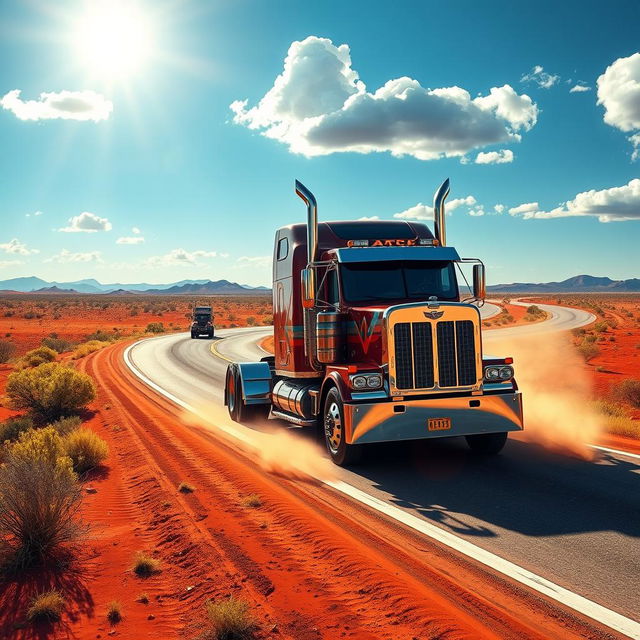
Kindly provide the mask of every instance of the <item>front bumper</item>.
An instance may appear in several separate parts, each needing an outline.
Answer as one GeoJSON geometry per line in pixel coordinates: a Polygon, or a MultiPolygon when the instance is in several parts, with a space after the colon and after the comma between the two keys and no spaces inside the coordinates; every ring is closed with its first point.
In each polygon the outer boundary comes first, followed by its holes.
{"type": "Polygon", "coordinates": [[[395,441],[517,431],[523,430],[522,397],[518,391],[507,394],[442,398],[434,398],[389,402],[376,402],[360,404],[345,404],[344,409],[346,442],[353,444],[395,441]],[[428,431],[428,421],[432,418],[450,418],[451,428],[447,430],[428,431]]]}

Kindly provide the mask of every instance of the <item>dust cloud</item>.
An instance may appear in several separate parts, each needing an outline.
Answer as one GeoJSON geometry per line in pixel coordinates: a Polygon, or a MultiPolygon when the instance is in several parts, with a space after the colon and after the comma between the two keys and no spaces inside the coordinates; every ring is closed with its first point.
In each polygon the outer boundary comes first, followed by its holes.
{"type": "Polygon", "coordinates": [[[591,382],[581,359],[566,336],[550,333],[520,337],[516,339],[491,339],[489,351],[503,356],[513,356],[516,379],[523,396],[525,430],[521,436],[523,440],[536,443],[548,449],[588,459],[594,458],[594,450],[587,445],[595,442],[603,429],[602,416],[593,408],[593,392],[591,382]]]}
{"type": "Polygon", "coordinates": [[[185,412],[182,417],[183,423],[215,430],[217,435],[223,437],[233,446],[240,448],[260,465],[267,472],[286,477],[305,480],[312,478],[324,481],[331,481],[336,479],[335,467],[324,454],[322,449],[312,438],[311,433],[276,425],[265,419],[256,421],[252,426],[246,426],[233,422],[229,416],[226,408],[212,403],[205,406],[194,407],[197,413],[185,412]]]}

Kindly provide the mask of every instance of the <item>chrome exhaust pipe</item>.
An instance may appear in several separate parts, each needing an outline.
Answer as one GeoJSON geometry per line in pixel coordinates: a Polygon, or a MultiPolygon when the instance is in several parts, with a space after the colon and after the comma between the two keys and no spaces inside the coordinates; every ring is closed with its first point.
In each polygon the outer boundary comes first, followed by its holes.
{"type": "Polygon", "coordinates": [[[311,191],[304,186],[301,182],[295,179],[295,189],[296,193],[305,203],[307,207],[307,246],[308,264],[314,263],[317,259],[318,245],[318,226],[317,203],[315,198],[311,191]]]}
{"type": "Polygon", "coordinates": [[[433,206],[434,212],[434,233],[435,237],[438,241],[440,246],[446,246],[445,208],[444,203],[450,191],[450,183],[448,177],[439,187],[434,196],[434,202],[433,206]]]}

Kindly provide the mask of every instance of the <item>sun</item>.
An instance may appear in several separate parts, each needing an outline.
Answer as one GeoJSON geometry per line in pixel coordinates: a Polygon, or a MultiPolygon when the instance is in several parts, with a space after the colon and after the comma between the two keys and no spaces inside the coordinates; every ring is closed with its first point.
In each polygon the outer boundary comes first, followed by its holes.
{"type": "Polygon", "coordinates": [[[110,78],[134,74],[140,71],[150,59],[153,47],[152,28],[148,14],[143,11],[131,0],[94,0],[86,4],[86,9],[76,23],[73,36],[73,43],[78,61],[92,73],[110,78]]]}

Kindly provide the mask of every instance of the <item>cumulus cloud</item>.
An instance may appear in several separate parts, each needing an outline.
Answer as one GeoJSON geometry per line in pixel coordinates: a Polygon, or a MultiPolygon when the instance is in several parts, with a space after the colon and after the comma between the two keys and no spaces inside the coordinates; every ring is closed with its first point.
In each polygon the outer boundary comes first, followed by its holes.
{"type": "Polygon", "coordinates": [[[513,152],[508,149],[488,152],[481,152],[476,156],[475,163],[478,164],[496,164],[509,163],[513,162],[514,156],[513,152]]]}
{"type": "Polygon", "coordinates": [[[25,101],[20,98],[21,90],[15,89],[4,95],[0,101],[0,105],[14,114],[18,119],[35,121],[49,119],[61,119],[97,122],[108,119],[113,109],[113,104],[102,95],[90,90],[80,91],[42,92],[38,100],[29,100],[25,101]]]}
{"type": "Polygon", "coordinates": [[[145,242],[144,236],[129,236],[121,237],[116,240],[116,244],[125,245],[138,245],[145,242]]]}
{"type": "Polygon", "coordinates": [[[98,262],[102,262],[101,252],[97,251],[91,252],[81,252],[75,253],[63,248],[59,253],[54,255],[49,258],[44,260],[44,262],[67,263],[79,263],[98,262]]]}
{"type": "Polygon", "coordinates": [[[360,221],[371,221],[378,220],[381,218],[378,216],[364,216],[357,219],[360,221]]]}
{"type": "Polygon", "coordinates": [[[0,244],[0,250],[10,254],[19,255],[25,256],[39,253],[39,250],[35,249],[29,249],[25,243],[20,242],[17,238],[12,238],[9,242],[0,244]]]}
{"type": "Polygon", "coordinates": [[[470,208],[467,212],[469,216],[476,217],[484,216],[485,214],[484,206],[482,205],[478,205],[477,206],[470,208]]]}
{"type": "Polygon", "coordinates": [[[602,223],[618,221],[640,220],[640,179],[634,178],[627,185],[600,190],[592,190],[579,193],[571,200],[550,211],[541,211],[537,203],[524,204],[509,210],[511,215],[522,215],[524,219],[543,219],[574,216],[595,216],[602,223]]]}
{"type": "Polygon", "coordinates": [[[499,214],[501,214],[504,212],[505,208],[506,207],[502,204],[497,204],[495,205],[494,206],[494,211],[499,214]]]}
{"type": "MultiPolygon", "coordinates": [[[[414,206],[393,215],[394,218],[409,220],[433,220],[433,207],[419,203],[414,206]]],[[[447,202],[445,208],[447,214],[451,214],[456,209],[463,205],[472,206],[476,204],[476,200],[473,196],[469,195],[464,198],[453,199],[447,202]]]]}
{"type": "Polygon", "coordinates": [[[583,84],[576,84],[568,91],[571,93],[578,93],[591,91],[591,87],[583,84]]]}
{"type": "Polygon", "coordinates": [[[198,264],[199,260],[209,258],[214,258],[218,256],[217,252],[213,251],[197,250],[190,252],[179,247],[161,256],[152,256],[145,261],[146,266],[188,266],[198,264]]]}
{"type": "Polygon", "coordinates": [[[560,75],[553,75],[545,72],[542,66],[536,65],[527,73],[521,77],[521,82],[526,83],[533,83],[544,89],[549,89],[560,81],[560,75]]]}
{"type": "Polygon", "coordinates": [[[598,99],[597,103],[605,107],[604,122],[625,132],[636,132],[628,138],[634,147],[632,159],[637,159],[640,145],[640,85],[640,53],[635,53],[627,58],[620,58],[613,62],[597,80],[597,91],[598,99]]]}
{"type": "Polygon", "coordinates": [[[242,256],[237,259],[237,264],[241,267],[246,266],[250,266],[258,268],[270,267],[272,263],[272,256],[268,255],[269,256],[242,256]]]}
{"type": "Polygon", "coordinates": [[[79,216],[75,216],[69,219],[67,227],[61,228],[57,231],[66,232],[84,232],[91,233],[101,231],[108,231],[112,229],[112,225],[108,219],[100,217],[93,213],[89,212],[82,212],[79,216]]]}
{"type": "Polygon", "coordinates": [[[24,216],[28,218],[31,217],[38,217],[43,215],[43,212],[41,211],[34,211],[36,212],[24,214],[26,215],[24,216]]]}
{"type": "Polygon", "coordinates": [[[430,160],[445,156],[462,156],[471,150],[491,144],[520,141],[522,133],[535,125],[539,110],[528,95],[518,95],[510,85],[491,88],[488,95],[471,98],[469,92],[457,86],[433,89],[422,87],[417,80],[407,77],[392,79],[373,92],[369,92],[352,66],[349,47],[345,44],[336,47],[329,39],[310,36],[304,40],[293,42],[285,59],[283,71],[257,105],[249,108],[247,100],[238,100],[229,105],[234,113],[234,122],[288,145],[290,151],[308,156],[326,155],[339,152],[389,152],[395,156],[409,155],[422,160],[430,160]]]}
{"type": "Polygon", "coordinates": [[[141,230],[137,227],[132,227],[131,232],[132,230],[132,233],[137,235],[141,234],[141,230]]]}

